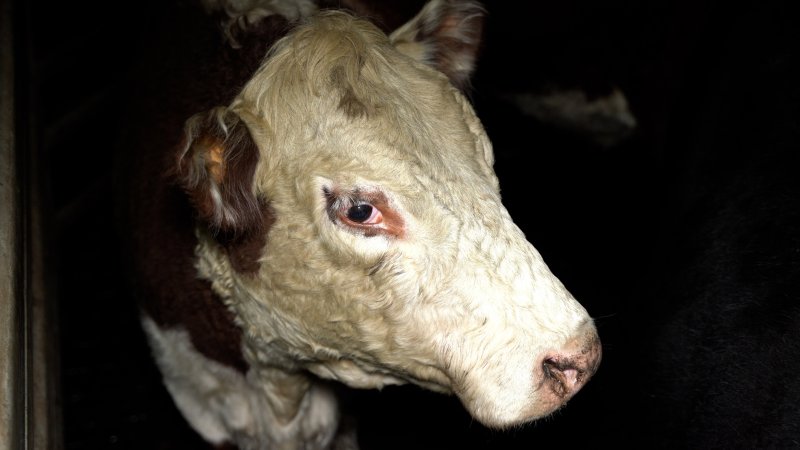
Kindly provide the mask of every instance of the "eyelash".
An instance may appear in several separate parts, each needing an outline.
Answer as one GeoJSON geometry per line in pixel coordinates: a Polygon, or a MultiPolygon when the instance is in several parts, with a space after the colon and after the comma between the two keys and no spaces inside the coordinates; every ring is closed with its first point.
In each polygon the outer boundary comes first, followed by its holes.
{"type": "Polygon", "coordinates": [[[383,217],[381,211],[376,207],[368,203],[358,203],[350,207],[345,211],[344,210],[339,213],[341,218],[345,223],[363,225],[377,225],[383,222],[383,217]]]}
{"type": "Polygon", "coordinates": [[[328,205],[328,211],[332,220],[337,221],[347,226],[364,229],[374,227],[383,223],[383,216],[379,208],[368,202],[348,196],[338,196],[326,188],[324,192],[328,205]]]}
{"type": "Polygon", "coordinates": [[[388,204],[383,193],[379,191],[370,191],[366,193],[356,190],[344,193],[326,187],[322,190],[327,203],[327,212],[331,221],[344,228],[367,237],[382,235],[399,238],[405,234],[403,220],[388,204]]]}

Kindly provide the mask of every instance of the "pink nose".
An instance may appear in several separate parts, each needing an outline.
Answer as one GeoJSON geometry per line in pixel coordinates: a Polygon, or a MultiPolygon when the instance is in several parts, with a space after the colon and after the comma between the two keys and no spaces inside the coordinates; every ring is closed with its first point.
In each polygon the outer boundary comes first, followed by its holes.
{"type": "Polygon", "coordinates": [[[596,371],[600,363],[602,351],[600,341],[593,329],[587,336],[583,336],[571,342],[563,349],[544,358],[542,363],[543,379],[543,385],[550,389],[555,396],[565,402],[581,389],[596,371]]]}

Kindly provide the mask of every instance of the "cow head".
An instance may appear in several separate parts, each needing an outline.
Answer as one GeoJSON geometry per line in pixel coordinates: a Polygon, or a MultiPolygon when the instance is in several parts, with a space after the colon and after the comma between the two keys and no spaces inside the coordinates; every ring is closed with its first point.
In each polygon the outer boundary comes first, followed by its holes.
{"type": "Polygon", "coordinates": [[[437,391],[454,392],[477,419],[490,426],[505,427],[536,419],[562,406],[593,375],[600,358],[599,341],[591,318],[546,266],[501,203],[490,142],[468,102],[454,84],[463,85],[473,67],[482,13],[477,4],[435,1],[389,37],[365,21],[335,11],[320,14],[282,39],[232,104],[196,116],[187,122],[186,141],[178,162],[181,181],[200,217],[197,267],[235,315],[243,334],[245,355],[250,365],[309,372],[359,388],[411,382],[437,391]]]}

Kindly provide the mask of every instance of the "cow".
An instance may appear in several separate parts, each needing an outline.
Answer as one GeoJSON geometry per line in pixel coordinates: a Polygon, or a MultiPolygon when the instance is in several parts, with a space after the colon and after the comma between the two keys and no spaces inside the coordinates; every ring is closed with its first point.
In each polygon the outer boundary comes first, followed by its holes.
{"type": "Polygon", "coordinates": [[[356,448],[358,439],[339,430],[339,412],[331,381],[360,389],[410,383],[438,392],[455,394],[475,420],[494,428],[516,427],[546,416],[561,408],[594,375],[601,359],[601,344],[592,318],[550,270],[502,205],[491,143],[464,93],[479,50],[483,7],[474,1],[431,0],[410,20],[389,33],[358,13],[359,1],[350,10],[321,8],[308,1],[208,2],[202,8],[184,3],[160,11],[164,29],[153,28],[145,61],[132,81],[136,86],[121,145],[120,183],[128,198],[121,211],[134,290],[141,302],[141,322],[167,390],[190,425],[210,444],[254,448],[295,449],[356,448]]]}
{"type": "Polygon", "coordinates": [[[667,124],[652,137],[666,162],[661,226],[653,235],[653,254],[640,291],[651,301],[644,305],[632,300],[628,313],[639,321],[628,326],[638,339],[628,355],[640,362],[640,374],[633,392],[640,393],[639,407],[627,423],[642,433],[631,438],[637,446],[648,448],[796,448],[800,442],[800,382],[796,375],[800,367],[800,342],[797,338],[800,315],[797,299],[800,294],[800,183],[796,154],[800,143],[798,109],[800,65],[796,64],[800,40],[787,6],[761,5],[745,11],[734,10],[723,16],[708,11],[691,17],[673,16],[672,34],[666,37],[678,50],[659,57],[669,80],[668,87],[651,87],[648,113],[667,124]]]}

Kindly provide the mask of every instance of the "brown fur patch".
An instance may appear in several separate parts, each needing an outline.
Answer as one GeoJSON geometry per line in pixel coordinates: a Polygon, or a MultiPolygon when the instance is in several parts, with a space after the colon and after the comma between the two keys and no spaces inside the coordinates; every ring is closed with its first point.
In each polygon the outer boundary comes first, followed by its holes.
{"type": "Polygon", "coordinates": [[[197,211],[199,218],[208,224],[212,231],[240,233],[258,229],[262,226],[262,210],[253,188],[254,176],[259,157],[259,151],[246,126],[234,113],[222,108],[215,108],[208,112],[194,116],[187,122],[185,139],[186,145],[178,153],[176,176],[178,182],[184,189],[197,211]]]}
{"type": "Polygon", "coordinates": [[[340,100],[339,107],[349,118],[354,118],[366,116],[368,112],[368,108],[362,101],[358,99],[353,91],[351,87],[344,87],[342,90],[343,92],[340,100]]]}
{"type": "MultiPolygon", "coordinates": [[[[243,48],[231,49],[223,42],[217,26],[192,2],[169,2],[156,18],[153,28],[144,35],[143,46],[149,59],[141,63],[129,79],[136,87],[126,119],[137,124],[123,130],[117,166],[120,196],[117,202],[120,235],[126,243],[126,261],[131,263],[132,284],[143,310],[161,327],[184,326],[189,333],[193,344],[202,355],[245,373],[249,368],[241,353],[241,331],[234,321],[234,316],[215,294],[208,282],[197,278],[194,250],[197,242],[194,232],[196,213],[172,176],[164,176],[165,168],[175,166],[175,155],[169,151],[177,146],[184,121],[193,114],[229,103],[260,65],[269,47],[288,30],[290,24],[280,16],[268,17],[239,37],[243,48]]],[[[227,251],[240,269],[252,270],[254,239],[252,235],[247,244],[240,242],[227,251]]],[[[259,229],[264,223],[262,211],[254,216],[259,229]]],[[[225,177],[238,168],[229,168],[219,175],[225,177]]],[[[208,206],[207,198],[198,203],[208,206]]]]}
{"type": "MultiPolygon", "coordinates": [[[[338,90],[341,94],[339,105],[339,109],[351,118],[356,118],[366,116],[370,113],[370,107],[359,98],[354,91],[353,87],[347,79],[344,68],[340,66],[333,69],[331,73],[331,82],[334,88],[338,90]]],[[[359,70],[364,66],[362,61],[359,65],[359,70]]]]}
{"type": "Polygon", "coordinates": [[[149,243],[142,260],[137,261],[140,270],[149,282],[140,286],[143,311],[162,327],[183,326],[188,332],[193,344],[200,353],[209,358],[245,373],[249,367],[242,356],[241,347],[241,331],[235,324],[233,315],[213,291],[209,282],[198,278],[194,263],[194,248],[196,244],[191,217],[191,210],[180,190],[176,188],[165,188],[161,197],[153,199],[154,207],[163,211],[168,211],[177,219],[168,225],[164,224],[146,230],[149,243]]]}
{"type": "Polygon", "coordinates": [[[270,229],[275,221],[274,212],[267,206],[263,206],[262,225],[256,229],[250,230],[244,233],[235,234],[225,233],[216,236],[217,240],[225,249],[232,267],[236,271],[243,274],[253,275],[257,273],[260,267],[260,262],[270,229]]]}

